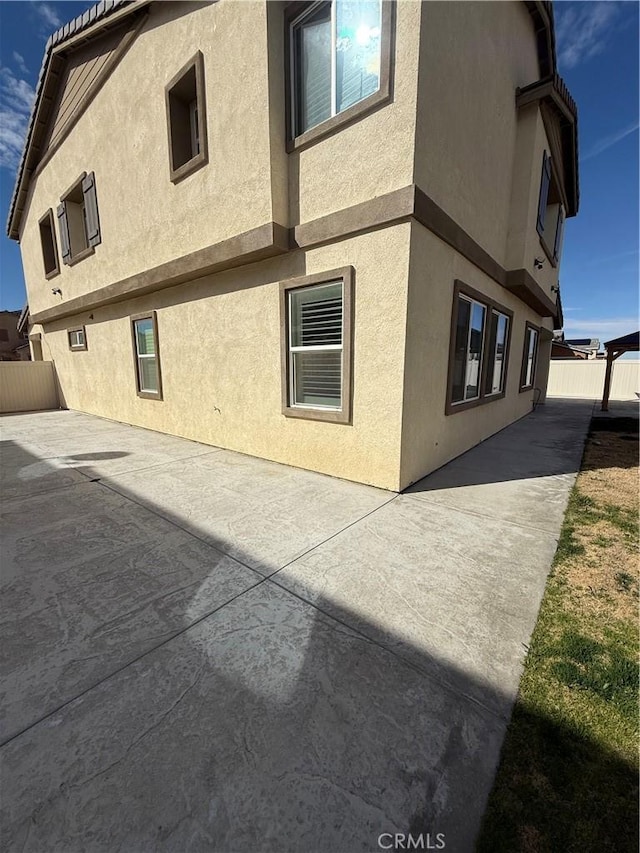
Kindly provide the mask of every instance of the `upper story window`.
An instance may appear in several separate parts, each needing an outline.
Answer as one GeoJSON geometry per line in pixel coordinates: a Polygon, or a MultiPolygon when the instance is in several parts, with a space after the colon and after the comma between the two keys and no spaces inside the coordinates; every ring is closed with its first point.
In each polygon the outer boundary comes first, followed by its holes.
{"type": "Polygon", "coordinates": [[[551,156],[545,151],[543,155],[543,159],[537,216],[537,229],[543,249],[553,264],[557,265],[561,254],[565,215],[555,175],[551,156]]]}
{"type": "Polygon", "coordinates": [[[101,242],[101,234],[98,210],[95,176],[93,172],[89,174],[83,173],[63,196],[57,210],[62,258],[64,263],[71,265],[94,252],[94,247],[101,242]]]}
{"type": "Polygon", "coordinates": [[[290,104],[290,134],[295,147],[324,135],[390,97],[390,70],[392,15],[391,3],[379,0],[325,0],[308,4],[304,10],[289,22],[290,104]]]}
{"type": "Polygon", "coordinates": [[[449,414],[504,396],[505,391],[512,315],[510,311],[460,282],[456,282],[454,291],[448,393],[445,411],[449,414]]]}
{"type": "Polygon", "coordinates": [[[352,268],[347,268],[282,283],[282,293],[283,411],[285,415],[345,423],[350,421],[351,386],[352,292],[352,268]]]}
{"type": "Polygon", "coordinates": [[[170,166],[170,180],[175,183],[208,162],[203,54],[199,51],[172,79],[165,88],[170,166]]]}
{"type": "Polygon", "coordinates": [[[51,207],[39,221],[39,229],[45,275],[46,279],[50,279],[60,272],[55,234],[53,212],[51,207]]]}

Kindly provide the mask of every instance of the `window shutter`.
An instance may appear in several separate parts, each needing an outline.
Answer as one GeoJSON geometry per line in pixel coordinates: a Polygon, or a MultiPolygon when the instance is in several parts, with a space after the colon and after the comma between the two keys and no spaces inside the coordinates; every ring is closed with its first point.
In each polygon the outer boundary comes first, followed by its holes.
{"type": "Polygon", "coordinates": [[[554,261],[558,260],[562,244],[565,215],[563,207],[561,205],[559,212],[556,231],[554,247],[553,253],[554,261]]]}
{"type": "Polygon", "coordinates": [[[95,182],[95,175],[92,171],[82,180],[82,189],[84,201],[86,219],[87,239],[89,246],[95,246],[101,243],[101,236],[95,182]]]}
{"type": "Polygon", "coordinates": [[[69,228],[66,205],[66,202],[62,202],[57,208],[58,223],[60,238],[62,259],[64,264],[69,264],[71,258],[71,254],[69,228]]]}
{"type": "Polygon", "coordinates": [[[538,211],[537,218],[537,229],[539,233],[543,233],[546,214],[547,203],[551,177],[551,158],[545,151],[543,155],[543,163],[540,190],[538,211]]]}

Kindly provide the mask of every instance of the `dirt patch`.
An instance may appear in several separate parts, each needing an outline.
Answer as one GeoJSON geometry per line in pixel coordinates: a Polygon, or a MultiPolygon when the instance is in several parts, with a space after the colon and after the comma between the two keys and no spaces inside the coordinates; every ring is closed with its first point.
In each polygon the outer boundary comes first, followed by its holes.
{"type": "MultiPolygon", "coordinates": [[[[582,517],[578,516],[574,537],[581,553],[571,557],[562,567],[576,600],[593,613],[625,619],[633,618],[637,612],[639,591],[638,572],[639,451],[636,421],[635,435],[631,434],[629,424],[618,430],[593,429],[594,420],[585,451],[582,470],[576,482],[583,508],[582,517]]],[[[601,426],[611,422],[602,420],[601,426]]]]}

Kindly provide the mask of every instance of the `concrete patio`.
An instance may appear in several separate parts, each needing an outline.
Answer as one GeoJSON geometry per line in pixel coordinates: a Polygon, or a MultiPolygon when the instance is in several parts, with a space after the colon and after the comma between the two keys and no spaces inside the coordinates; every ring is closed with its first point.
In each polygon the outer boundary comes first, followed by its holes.
{"type": "Polygon", "coordinates": [[[6,851],[220,851],[224,853],[349,853],[386,849],[391,833],[444,833],[447,851],[471,851],[492,781],[568,498],[579,465],[593,402],[554,400],[399,495],[73,412],[56,411],[2,417],[2,449],[2,842],[6,851]]]}

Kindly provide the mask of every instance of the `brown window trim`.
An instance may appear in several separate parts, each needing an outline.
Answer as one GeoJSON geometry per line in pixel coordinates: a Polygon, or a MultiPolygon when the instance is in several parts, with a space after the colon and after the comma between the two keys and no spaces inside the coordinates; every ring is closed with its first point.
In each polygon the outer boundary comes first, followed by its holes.
{"type": "Polygon", "coordinates": [[[290,279],[280,283],[280,316],[281,364],[282,414],[287,417],[344,424],[351,424],[352,398],[353,350],[352,343],[353,335],[354,277],[355,269],[349,266],[307,276],[290,279]],[[309,286],[333,282],[340,279],[343,283],[343,362],[341,395],[342,399],[342,411],[326,411],[298,406],[290,406],[289,401],[290,377],[289,370],[289,320],[287,295],[289,291],[309,286]]]}
{"type": "MultiPolygon", "coordinates": [[[[88,246],[75,254],[71,254],[66,265],[70,267],[92,255],[95,253],[95,246],[86,245],[88,246]]],[[[82,192],[82,184],[87,175],[86,171],[83,171],[80,175],[68,188],[59,200],[63,203],[67,201],[69,196],[80,187],[82,192]]]]}
{"type": "Polygon", "coordinates": [[[177,183],[208,163],[208,147],[204,69],[204,56],[199,49],[172,78],[165,86],[165,101],[169,158],[170,179],[173,184],[177,183]],[[170,112],[170,92],[192,67],[195,67],[196,87],[196,96],[198,112],[198,130],[200,151],[188,161],[174,170],[173,166],[174,162],[170,112]]]}
{"type": "Polygon", "coordinates": [[[68,266],[73,266],[77,263],[83,260],[89,256],[95,254],[95,247],[89,245],[88,247],[75,255],[72,255],[69,261],[68,266]]]}
{"type": "Polygon", "coordinates": [[[304,148],[335,133],[344,126],[364,117],[392,100],[392,56],[394,52],[395,30],[395,3],[390,0],[382,0],[381,25],[380,85],[378,91],[343,111],[295,137],[292,91],[293,84],[292,73],[292,54],[291,23],[313,4],[309,2],[293,2],[285,9],[285,104],[287,133],[286,150],[290,153],[304,148]]]}
{"type": "Polygon", "coordinates": [[[455,280],[454,285],[450,332],[450,342],[448,366],[447,391],[445,406],[445,415],[450,415],[496,401],[505,397],[507,385],[510,352],[514,315],[512,311],[485,294],[478,291],[459,280],[455,280]],[[452,402],[453,369],[455,350],[455,332],[456,328],[458,299],[461,294],[477,301],[486,307],[483,335],[483,362],[480,380],[480,396],[475,399],[456,403],[452,402]],[[492,310],[496,310],[509,318],[509,325],[504,359],[505,365],[503,381],[503,390],[497,393],[485,394],[486,374],[488,363],[486,350],[488,341],[487,328],[487,322],[492,310]]]}
{"type": "Polygon", "coordinates": [[[156,311],[150,311],[134,315],[130,317],[130,325],[132,340],[136,388],[137,396],[141,398],[159,401],[163,401],[163,392],[158,332],[157,317],[156,311]],[[158,374],[158,392],[144,391],[140,389],[140,382],[138,360],[138,354],[136,342],[135,327],[135,321],[151,319],[153,324],[155,352],[158,374]]]}
{"type": "Polygon", "coordinates": [[[68,344],[69,350],[75,352],[81,351],[85,351],[88,349],[87,345],[87,341],[86,330],[84,325],[71,328],[67,329],[68,344]],[[80,330],[83,334],[84,346],[73,346],[71,343],[71,334],[74,332],[79,332],[80,330]]]}
{"type": "Polygon", "coordinates": [[[533,390],[535,386],[535,378],[537,370],[541,328],[528,321],[525,324],[525,330],[522,355],[522,360],[520,373],[519,392],[521,393],[533,390]],[[537,335],[532,375],[534,381],[529,385],[524,385],[526,368],[528,329],[536,331],[537,335]]]}
{"type": "Polygon", "coordinates": [[[46,270],[46,266],[44,254],[44,247],[41,246],[42,249],[43,263],[45,271],[45,279],[48,280],[52,279],[60,273],[60,264],[57,244],[55,224],[53,209],[50,207],[38,222],[39,230],[41,225],[48,221],[49,226],[52,238],[53,250],[55,261],[55,268],[48,272],[46,270]]]}

